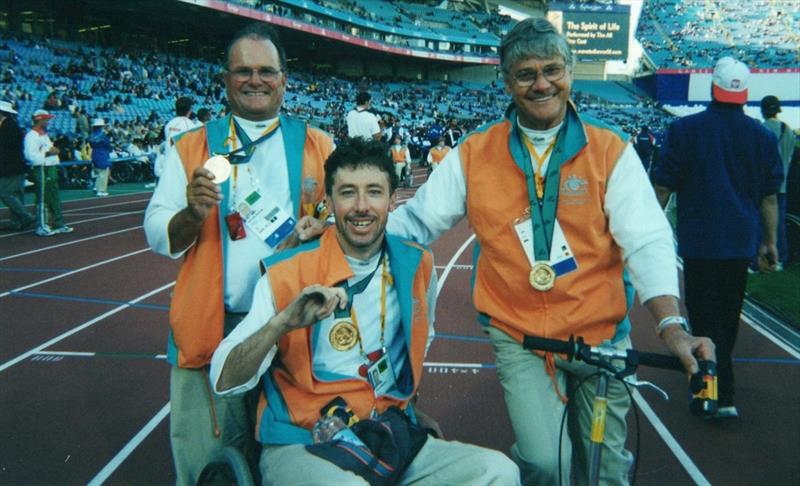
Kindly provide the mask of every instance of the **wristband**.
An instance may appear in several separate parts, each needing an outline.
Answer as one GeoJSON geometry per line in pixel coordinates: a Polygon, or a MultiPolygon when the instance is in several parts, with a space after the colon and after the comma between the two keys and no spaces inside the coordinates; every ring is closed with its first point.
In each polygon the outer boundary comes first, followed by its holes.
{"type": "Polygon", "coordinates": [[[675,324],[680,325],[683,330],[691,335],[691,330],[687,319],[681,316],[668,316],[661,320],[656,327],[656,333],[660,336],[664,329],[669,326],[675,324]]]}

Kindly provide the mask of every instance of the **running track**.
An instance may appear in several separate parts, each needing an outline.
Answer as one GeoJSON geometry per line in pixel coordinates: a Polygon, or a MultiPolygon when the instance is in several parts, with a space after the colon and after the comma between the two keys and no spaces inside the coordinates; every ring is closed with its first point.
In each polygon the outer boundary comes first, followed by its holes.
{"type": "MultiPolygon", "coordinates": [[[[179,264],[148,252],[141,226],[149,192],[64,203],[66,222],[76,228],[71,234],[47,238],[35,237],[32,232],[0,233],[0,460],[0,485],[73,484],[174,484],[168,437],[168,367],[164,360],[168,302],[179,264]]],[[[736,355],[739,421],[721,424],[708,423],[688,415],[685,377],[677,373],[641,369],[639,378],[654,381],[670,395],[669,402],[647,389],[641,390],[640,437],[638,484],[718,484],[723,485],[800,484],[800,354],[775,344],[749,325],[742,324],[736,355]]],[[[463,222],[433,245],[441,289],[437,312],[437,338],[429,354],[419,404],[439,421],[447,437],[508,451],[513,440],[487,339],[479,330],[469,298],[472,240],[468,226],[463,222]]],[[[652,320],[637,306],[633,313],[635,345],[643,350],[664,351],[654,334],[652,320]]],[[[410,196],[412,190],[401,190],[401,199],[410,196]]]]}

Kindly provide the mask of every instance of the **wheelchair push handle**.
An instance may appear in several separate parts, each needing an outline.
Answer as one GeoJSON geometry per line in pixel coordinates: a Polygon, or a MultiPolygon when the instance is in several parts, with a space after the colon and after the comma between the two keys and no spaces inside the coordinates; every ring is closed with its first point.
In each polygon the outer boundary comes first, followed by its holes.
{"type": "Polygon", "coordinates": [[[624,376],[632,374],[639,365],[678,371],[685,371],[679,359],[673,356],[647,352],[641,352],[634,349],[619,349],[606,345],[593,347],[585,343],[581,337],[570,336],[568,341],[525,335],[523,341],[523,347],[527,349],[564,354],[570,362],[574,359],[605,368],[613,372],[620,373],[624,376]],[[608,363],[611,359],[624,361],[625,365],[624,370],[615,369],[608,363]]]}

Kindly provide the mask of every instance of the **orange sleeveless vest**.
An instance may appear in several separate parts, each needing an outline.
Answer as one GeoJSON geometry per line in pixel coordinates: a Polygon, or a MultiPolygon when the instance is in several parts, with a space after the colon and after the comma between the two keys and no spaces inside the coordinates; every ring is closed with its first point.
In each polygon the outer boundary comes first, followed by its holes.
{"type": "MultiPolygon", "coordinates": [[[[224,310],[221,215],[218,207],[214,207],[204,223],[196,242],[187,252],[178,274],[170,308],[169,320],[173,338],[178,350],[177,365],[183,368],[199,368],[207,365],[223,336],[224,326],[224,310]]],[[[222,124],[227,124],[229,119],[225,117],[186,133],[175,143],[187,176],[187,180],[191,180],[194,169],[205,163],[210,153],[207,132],[222,124]]],[[[332,150],[332,141],[323,131],[307,128],[304,134],[302,160],[302,180],[313,177],[318,181],[324,181],[324,161],[332,150]]],[[[298,121],[281,117],[281,130],[288,130],[287,136],[294,136],[306,126],[298,121]]],[[[316,200],[324,198],[324,184],[317,184],[316,200]]],[[[293,201],[299,217],[304,216],[302,206],[298,201],[293,201]]],[[[291,166],[290,147],[287,143],[287,159],[291,166]]]]}
{"type": "Polygon", "coordinates": [[[529,208],[526,179],[518,163],[530,163],[528,154],[519,138],[519,129],[507,118],[467,137],[459,146],[467,190],[467,213],[480,246],[475,269],[473,300],[483,323],[493,325],[521,341],[524,333],[565,340],[572,334],[583,337],[592,345],[614,336],[620,322],[627,318],[627,303],[621,251],[612,238],[603,207],[607,182],[627,142],[611,130],[580,121],[571,106],[550,163],[561,157],[559,193],[556,217],[577,261],[577,270],[558,277],[553,288],[545,292],[534,290],[527,281],[531,267],[514,227],[515,220],[529,208]],[[517,155],[517,163],[511,151],[517,155]]]}

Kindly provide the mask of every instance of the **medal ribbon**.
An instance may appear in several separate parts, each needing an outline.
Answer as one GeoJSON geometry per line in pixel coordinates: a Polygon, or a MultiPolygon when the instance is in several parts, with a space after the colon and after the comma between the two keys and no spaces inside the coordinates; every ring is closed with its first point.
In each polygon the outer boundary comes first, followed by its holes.
{"type": "Polygon", "coordinates": [[[334,312],[334,319],[346,318],[349,315],[356,330],[356,335],[360,353],[363,357],[367,356],[364,350],[357,318],[353,304],[354,297],[365,290],[379,267],[383,267],[381,287],[380,338],[381,349],[385,347],[384,337],[386,313],[386,284],[388,280],[388,257],[385,253],[385,246],[383,246],[377,266],[365,277],[351,286],[346,280],[336,286],[344,288],[348,297],[348,303],[344,310],[337,308],[334,312]]]}
{"type": "Polygon", "coordinates": [[[235,121],[233,116],[230,117],[230,124],[229,137],[225,139],[224,144],[226,146],[230,143],[232,150],[224,154],[216,154],[226,157],[232,165],[239,164],[243,164],[249,162],[255,150],[257,145],[265,141],[276,133],[280,125],[280,119],[278,119],[265,129],[261,136],[254,141],[251,141],[244,130],[235,121]],[[237,141],[237,136],[242,142],[242,146],[236,149],[237,141]]]}
{"type": "Polygon", "coordinates": [[[533,143],[523,134],[522,138],[527,146],[530,154],[537,164],[535,172],[535,185],[537,198],[541,200],[544,194],[544,178],[541,173],[541,169],[544,162],[553,150],[557,137],[554,138],[540,157],[537,153],[533,143]]]}
{"type": "MultiPolygon", "coordinates": [[[[555,159],[550,161],[544,181],[542,195],[538,196],[535,180],[536,176],[532,168],[532,163],[521,164],[526,178],[534,245],[534,260],[549,262],[550,258],[550,249],[552,242],[558,198],[560,178],[560,166],[563,161],[555,159]]],[[[559,138],[558,133],[542,158],[542,162],[554,147],[559,138]]],[[[526,144],[530,143],[520,128],[518,135],[526,144]]]]}

